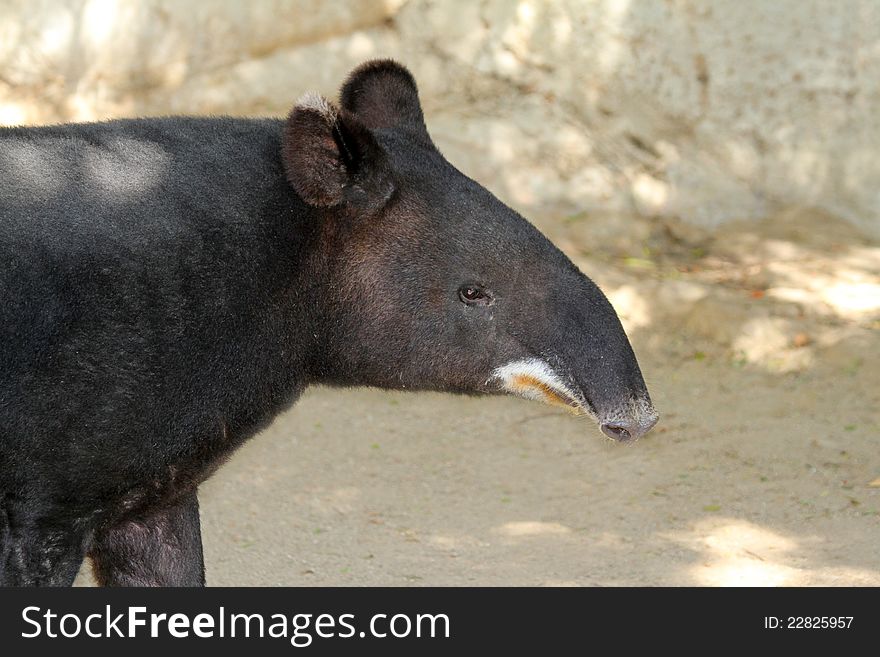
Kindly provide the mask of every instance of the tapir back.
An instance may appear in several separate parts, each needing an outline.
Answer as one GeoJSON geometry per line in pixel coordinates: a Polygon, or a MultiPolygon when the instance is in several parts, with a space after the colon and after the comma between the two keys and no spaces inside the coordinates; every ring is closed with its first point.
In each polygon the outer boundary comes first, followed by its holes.
{"type": "MultiPolygon", "coordinates": [[[[297,274],[309,234],[308,210],[286,185],[279,158],[279,121],[172,118],[0,130],[0,430],[0,456],[25,462],[29,453],[54,454],[58,460],[76,464],[78,452],[88,456],[89,472],[120,472],[120,463],[155,463],[157,454],[173,461],[202,435],[245,433],[281,402],[276,391],[297,388],[276,347],[291,332],[271,310],[297,274]]],[[[286,359],[298,357],[288,349],[286,359]]]]}

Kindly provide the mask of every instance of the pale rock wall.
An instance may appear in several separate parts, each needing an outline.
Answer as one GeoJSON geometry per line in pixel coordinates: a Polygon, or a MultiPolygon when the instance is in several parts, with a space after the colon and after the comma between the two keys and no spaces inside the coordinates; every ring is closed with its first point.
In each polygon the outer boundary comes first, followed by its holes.
{"type": "Polygon", "coordinates": [[[551,216],[582,213],[675,216],[708,229],[733,219],[761,218],[787,206],[812,206],[841,217],[878,237],[880,228],[880,4],[866,0],[717,0],[711,3],[688,0],[276,0],[185,2],[166,0],[2,0],[0,12],[0,123],[33,123],[169,113],[283,115],[305,90],[319,90],[332,98],[347,71],[365,58],[390,55],[406,63],[418,77],[431,131],[448,157],[520,210],[551,216]]]}

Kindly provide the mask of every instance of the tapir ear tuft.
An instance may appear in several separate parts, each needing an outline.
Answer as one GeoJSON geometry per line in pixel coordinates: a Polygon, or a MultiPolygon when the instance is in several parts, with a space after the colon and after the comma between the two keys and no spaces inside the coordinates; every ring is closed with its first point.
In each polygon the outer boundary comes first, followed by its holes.
{"type": "Polygon", "coordinates": [[[296,192],[307,204],[317,207],[347,205],[366,210],[377,209],[386,203],[394,191],[394,182],[387,156],[369,130],[350,112],[336,107],[320,95],[306,93],[294,107],[285,124],[282,142],[282,156],[287,177],[296,192]]]}
{"type": "Polygon", "coordinates": [[[312,92],[307,92],[298,100],[295,107],[298,108],[311,111],[321,116],[329,123],[335,122],[338,112],[337,108],[328,100],[319,94],[312,92]]]}
{"type": "Polygon", "coordinates": [[[343,108],[353,113],[370,129],[397,129],[406,131],[419,138],[430,141],[426,127],[414,77],[404,66],[390,59],[381,59],[366,62],[355,69],[343,85],[340,94],[341,104],[343,108]]]}

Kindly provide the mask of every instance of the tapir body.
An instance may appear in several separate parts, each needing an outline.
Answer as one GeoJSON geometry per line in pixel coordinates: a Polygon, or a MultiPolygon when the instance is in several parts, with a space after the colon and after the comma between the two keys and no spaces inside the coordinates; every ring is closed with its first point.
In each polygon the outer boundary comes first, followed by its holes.
{"type": "Polygon", "coordinates": [[[70,584],[87,554],[101,583],[123,585],[200,585],[204,580],[196,489],[242,442],[261,430],[313,383],[486,394],[504,391],[555,403],[594,417],[611,437],[629,440],[647,431],[657,421],[636,361],[615,313],[600,290],[530,224],[444,160],[427,135],[413,77],[394,61],[374,61],[357,68],[342,88],[339,108],[316,96],[306,96],[285,120],[170,118],[0,130],[0,512],[0,584],[70,584]]]}

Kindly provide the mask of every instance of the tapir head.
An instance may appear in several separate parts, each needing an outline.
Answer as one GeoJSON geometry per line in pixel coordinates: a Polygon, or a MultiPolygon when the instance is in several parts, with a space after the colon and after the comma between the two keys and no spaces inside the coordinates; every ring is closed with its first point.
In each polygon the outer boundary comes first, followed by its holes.
{"type": "Polygon", "coordinates": [[[406,69],[391,61],[372,61],[356,69],[341,88],[340,108],[315,95],[306,96],[293,110],[285,125],[283,156],[287,176],[298,196],[315,210],[315,220],[321,222],[318,250],[322,265],[320,351],[312,368],[315,379],[324,383],[477,393],[506,392],[563,406],[576,413],[592,416],[607,435],[622,441],[645,434],[657,421],[638,363],[614,309],[599,288],[531,224],[445,160],[428,136],[414,79],[406,69]]]}

